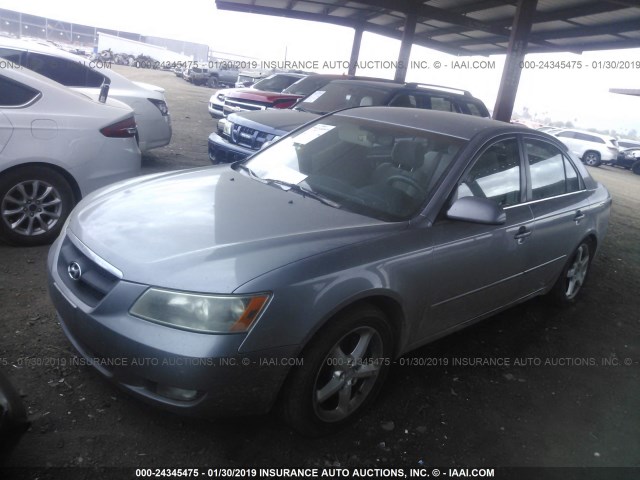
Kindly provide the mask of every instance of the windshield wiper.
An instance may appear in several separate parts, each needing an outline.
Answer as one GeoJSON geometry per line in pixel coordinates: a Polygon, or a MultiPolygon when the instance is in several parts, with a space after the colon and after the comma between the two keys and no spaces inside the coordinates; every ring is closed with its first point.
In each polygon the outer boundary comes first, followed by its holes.
{"type": "Polygon", "coordinates": [[[234,168],[241,169],[245,171],[249,174],[249,176],[260,181],[263,181],[265,184],[264,179],[263,179],[256,174],[253,170],[244,164],[243,163],[239,163],[234,166],[234,168]]]}
{"type": "Polygon", "coordinates": [[[277,179],[270,179],[266,178],[268,179],[263,179],[267,184],[272,185],[279,185],[285,187],[300,194],[304,197],[308,197],[316,199],[325,204],[334,208],[339,208],[342,206],[340,204],[334,201],[329,199],[324,196],[309,189],[303,187],[298,184],[296,184],[277,179]]]}
{"type": "Polygon", "coordinates": [[[295,106],[294,109],[295,110],[302,112],[308,113],[317,114],[317,112],[313,110],[308,109],[300,106],[295,106]]]}

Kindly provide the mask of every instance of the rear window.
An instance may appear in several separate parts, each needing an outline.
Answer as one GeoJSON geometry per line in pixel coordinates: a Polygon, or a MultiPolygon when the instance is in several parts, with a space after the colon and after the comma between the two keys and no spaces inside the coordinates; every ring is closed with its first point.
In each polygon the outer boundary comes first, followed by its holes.
{"type": "Polygon", "coordinates": [[[334,79],[321,76],[312,75],[305,78],[303,78],[294,83],[284,90],[283,93],[307,96],[324,86],[330,81],[334,79]]]}
{"type": "Polygon", "coordinates": [[[81,60],[77,61],[61,58],[55,56],[29,52],[24,66],[36,72],[68,87],[86,87],[99,88],[103,83],[106,77],[96,71],[81,63],[81,60]]]}
{"type": "Polygon", "coordinates": [[[371,85],[359,85],[354,82],[331,82],[321,89],[316,91],[299,104],[298,108],[309,112],[322,114],[347,107],[368,106],[377,106],[384,105],[389,93],[388,89],[378,87],[371,85]]]}
{"type": "Polygon", "coordinates": [[[263,91],[280,92],[294,83],[301,78],[298,76],[293,76],[289,75],[277,74],[266,78],[256,83],[253,87],[263,91]]]}

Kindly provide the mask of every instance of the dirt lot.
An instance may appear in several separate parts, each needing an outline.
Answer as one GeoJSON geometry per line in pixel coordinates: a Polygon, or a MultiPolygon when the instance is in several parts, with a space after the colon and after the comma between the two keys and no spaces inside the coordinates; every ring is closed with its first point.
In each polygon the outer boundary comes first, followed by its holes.
{"type": "MultiPolygon", "coordinates": [[[[608,186],[614,198],[610,232],[592,266],[591,276],[578,305],[566,310],[555,309],[536,299],[415,352],[394,366],[381,398],[361,420],[333,438],[313,440],[298,437],[271,416],[213,421],[185,419],[147,406],[114,388],[89,367],[69,364],[74,352],[61,330],[47,295],[45,264],[47,248],[13,248],[0,245],[0,367],[21,391],[33,423],[9,462],[9,467],[232,467],[289,466],[395,467],[612,466],[640,466],[640,247],[640,177],[626,171],[605,167],[591,170],[594,176],[608,186]],[[461,359],[471,364],[477,359],[505,359],[509,364],[499,367],[459,365],[461,359]]],[[[192,86],[170,73],[119,67],[127,76],[166,87],[175,132],[171,145],[155,151],[144,159],[144,172],[208,165],[206,138],[216,125],[205,110],[212,89],[192,86]]]]}

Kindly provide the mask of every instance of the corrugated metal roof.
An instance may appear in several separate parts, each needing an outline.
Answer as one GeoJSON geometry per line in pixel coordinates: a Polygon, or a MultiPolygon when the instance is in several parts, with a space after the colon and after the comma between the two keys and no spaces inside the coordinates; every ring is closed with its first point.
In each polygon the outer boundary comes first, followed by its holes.
{"type": "MultiPolygon", "coordinates": [[[[279,16],[330,23],[351,27],[362,26],[365,30],[395,38],[402,38],[404,20],[409,12],[417,14],[417,25],[414,43],[430,48],[459,55],[486,55],[506,53],[512,23],[518,1],[476,0],[360,0],[356,1],[340,0],[215,0],[218,9],[279,16]]],[[[591,50],[630,48],[640,48],[640,2],[633,0],[539,0],[528,47],[529,52],[571,51],[576,53],[591,50]]]]}

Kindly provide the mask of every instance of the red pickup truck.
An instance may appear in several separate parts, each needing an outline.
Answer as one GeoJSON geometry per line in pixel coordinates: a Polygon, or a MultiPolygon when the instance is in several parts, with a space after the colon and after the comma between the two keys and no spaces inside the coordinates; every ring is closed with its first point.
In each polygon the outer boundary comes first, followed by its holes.
{"type": "Polygon", "coordinates": [[[288,73],[284,74],[280,73],[276,79],[280,84],[274,85],[270,91],[257,91],[254,89],[242,89],[234,91],[225,97],[225,103],[223,111],[225,116],[237,112],[246,111],[263,110],[269,108],[288,108],[294,105],[302,96],[298,94],[293,94],[287,90],[293,85],[297,84],[300,80],[305,78],[306,74],[288,73]]]}

